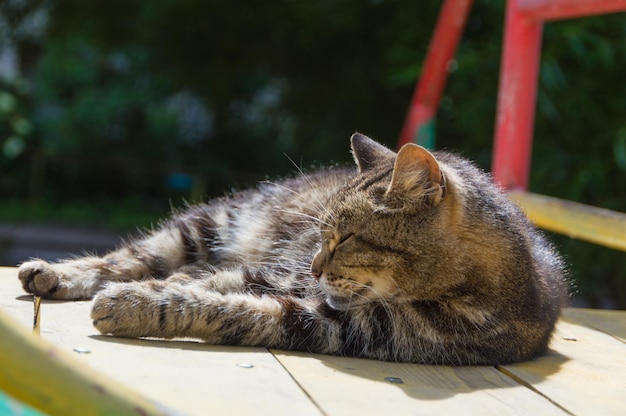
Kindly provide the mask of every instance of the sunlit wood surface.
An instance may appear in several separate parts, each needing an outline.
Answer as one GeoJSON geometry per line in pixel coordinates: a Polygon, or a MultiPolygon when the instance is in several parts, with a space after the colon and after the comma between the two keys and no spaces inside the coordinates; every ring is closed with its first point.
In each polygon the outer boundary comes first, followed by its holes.
{"type": "MultiPolygon", "coordinates": [[[[184,415],[437,415],[460,414],[495,415],[523,414],[536,415],[564,414],[587,415],[626,415],[626,312],[567,308],[559,324],[548,354],[531,362],[500,367],[456,367],[401,364],[254,348],[215,346],[189,340],[163,341],[121,339],[99,335],[91,324],[89,316],[91,302],[59,302],[43,300],[41,308],[41,337],[68,354],[77,367],[86,367],[144,398],[184,415]]],[[[0,268],[0,313],[2,318],[14,321],[23,328],[31,328],[33,320],[33,298],[23,293],[16,276],[16,268],[0,268]]],[[[32,388],[46,390],[34,381],[32,388]]]]}

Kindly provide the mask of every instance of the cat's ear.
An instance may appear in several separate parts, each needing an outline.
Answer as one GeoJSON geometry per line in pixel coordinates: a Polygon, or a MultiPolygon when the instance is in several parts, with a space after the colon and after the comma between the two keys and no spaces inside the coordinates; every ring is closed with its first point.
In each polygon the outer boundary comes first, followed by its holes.
{"type": "Polygon", "coordinates": [[[426,203],[427,205],[434,206],[441,202],[446,197],[446,181],[444,175],[438,162],[432,154],[424,148],[412,143],[404,145],[399,151],[395,161],[391,182],[387,190],[386,195],[388,198],[392,198],[413,204],[418,203],[426,203]]]}
{"type": "Polygon", "coordinates": [[[384,160],[394,156],[395,153],[387,148],[364,135],[359,133],[354,133],[351,137],[351,146],[353,155],[360,172],[366,171],[384,160]]]}

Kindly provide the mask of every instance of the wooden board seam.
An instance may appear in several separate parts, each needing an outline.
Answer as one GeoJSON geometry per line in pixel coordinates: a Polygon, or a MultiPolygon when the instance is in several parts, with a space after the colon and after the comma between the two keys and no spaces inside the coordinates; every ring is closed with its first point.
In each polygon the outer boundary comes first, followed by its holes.
{"type": "Polygon", "coordinates": [[[537,389],[531,384],[525,380],[519,377],[505,368],[501,366],[495,366],[495,369],[516,382],[542,397],[548,401],[561,410],[572,416],[575,416],[572,412],[537,389]]]}
{"type": "Polygon", "coordinates": [[[269,352],[272,356],[285,371],[303,393],[315,406],[324,416],[328,416],[326,412],[322,408],[320,405],[304,387],[300,382],[274,353],[274,350],[268,349],[269,352]]]}

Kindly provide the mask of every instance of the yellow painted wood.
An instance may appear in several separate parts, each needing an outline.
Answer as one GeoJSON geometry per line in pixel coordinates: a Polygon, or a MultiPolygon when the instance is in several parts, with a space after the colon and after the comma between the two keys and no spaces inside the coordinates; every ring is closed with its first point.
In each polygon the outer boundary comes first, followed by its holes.
{"type": "Polygon", "coordinates": [[[81,365],[65,352],[40,339],[28,329],[23,327],[4,314],[0,314],[0,333],[3,337],[0,346],[0,389],[12,396],[40,410],[52,415],[152,415],[173,414],[145,399],[129,389],[124,388],[112,380],[81,365]]]}
{"type": "Polygon", "coordinates": [[[275,355],[327,415],[408,415],[413,414],[436,415],[470,414],[483,415],[539,414],[543,415],[568,414],[547,400],[491,367],[453,367],[395,363],[281,351],[272,351],[275,355]],[[402,380],[402,385],[388,381],[389,377],[402,380]]]}
{"type": "Polygon", "coordinates": [[[520,191],[511,191],[508,196],[523,209],[529,218],[539,227],[544,229],[612,248],[626,251],[626,214],[573,202],[536,194],[520,191]]]}
{"type": "MultiPolygon", "coordinates": [[[[574,316],[580,312],[566,310],[564,319],[559,322],[552,342],[550,353],[531,362],[503,366],[502,370],[524,383],[570,412],[577,415],[622,415],[626,413],[626,344],[612,336],[587,327],[574,316]]],[[[625,312],[616,315],[623,321],[625,312]]]]}
{"type": "MultiPolygon", "coordinates": [[[[56,349],[71,355],[76,367],[94,371],[118,382],[130,391],[136,391],[140,394],[188,416],[223,415],[320,415],[320,411],[274,357],[264,348],[213,346],[191,340],[179,340],[167,341],[124,339],[102,336],[93,327],[89,316],[91,307],[91,301],[65,302],[43,300],[41,306],[41,338],[55,345],[56,349]],[[82,354],[74,352],[74,348],[90,351],[82,354]]],[[[0,312],[10,316],[24,329],[30,333],[33,323],[33,311],[32,296],[24,295],[17,278],[17,268],[0,268],[0,312]]],[[[72,394],[68,394],[66,399],[76,405],[76,410],[84,414],[72,394]]],[[[39,384],[45,391],[50,381],[46,379],[39,384]]],[[[4,343],[4,336],[0,331],[0,344],[4,343]]],[[[15,360],[16,356],[10,355],[6,360],[15,360]]]]}

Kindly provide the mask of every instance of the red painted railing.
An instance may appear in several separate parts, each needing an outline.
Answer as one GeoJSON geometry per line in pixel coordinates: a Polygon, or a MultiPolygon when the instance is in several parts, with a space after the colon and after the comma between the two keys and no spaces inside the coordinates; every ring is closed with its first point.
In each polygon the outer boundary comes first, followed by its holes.
{"type": "Polygon", "coordinates": [[[500,83],[498,91],[498,105],[496,119],[494,145],[492,159],[492,169],[495,180],[503,187],[508,189],[515,188],[527,189],[529,172],[535,111],[537,81],[539,66],[542,31],[542,23],[524,17],[518,8],[519,0],[509,0],[507,3],[500,72],[500,83]]]}
{"type": "Polygon", "coordinates": [[[436,113],[447,78],[449,62],[453,60],[457,46],[461,37],[473,0],[445,0],[442,6],[428,50],[422,73],[419,78],[401,134],[398,147],[410,142],[417,142],[430,148],[434,143],[434,121],[436,113]]]}
{"type": "Polygon", "coordinates": [[[492,168],[495,181],[507,189],[527,189],[529,179],[538,72],[541,49],[541,41],[543,22],[548,21],[621,11],[626,11],[626,0],[508,0],[506,16],[495,132],[492,168]]]}
{"type": "MultiPolygon", "coordinates": [[[[492,169],[495,181],[507,189],[526,189],[528,185],[532,143],[543,22],[562,19],[626,11],[626,0],[508,0],[506,14],[496,120],[492,169]]],[[[471,0],[444,0],[422,73],[417,85],[400,138],[399,145],[416,140],[420,131],[432,124],[447,77],[446,66],[453,57],[471,6],[471,0]]]]}

